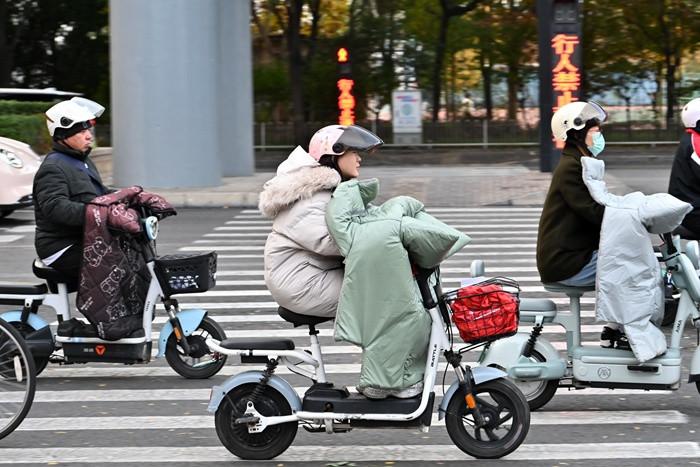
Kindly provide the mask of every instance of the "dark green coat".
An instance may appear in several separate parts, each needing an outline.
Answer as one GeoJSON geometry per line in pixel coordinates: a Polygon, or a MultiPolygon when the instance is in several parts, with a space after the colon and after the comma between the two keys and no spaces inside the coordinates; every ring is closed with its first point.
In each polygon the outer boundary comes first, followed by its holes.
{"type": "Polygon", "coordinates": [[[542,282],[556,282],[570,278],[580,271],[590,260],[593,252],[597,250],[600,238],[600,231],[605,207],[594,201],[584,183],[582,175],[581,154],[575,147],[567,146],[563,150],[561,159],[553,174],[551,184],[545,202],[539,224],[537,247],[537,265],[542,282]]]}

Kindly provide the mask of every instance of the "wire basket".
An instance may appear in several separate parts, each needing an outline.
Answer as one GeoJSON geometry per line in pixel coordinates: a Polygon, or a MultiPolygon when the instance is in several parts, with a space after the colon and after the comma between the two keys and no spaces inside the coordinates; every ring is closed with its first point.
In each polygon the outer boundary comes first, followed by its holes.
{"type": "Polygon", "coordinates": [[[518,283],[512,279],[501,277],[497,277],[479,283],[466,286],[444,294],[442,298],[448,305],[452,313],[452,320],[459,332],[461,339],[466,343],[472,344],[495,340],[515,334],[518,330],[519,312],[519,296],[520,288],[518,283]]]}
{"type": "Polygon", "coordinates": [[[202,254],[181,254],[161,256],[155,260],[155,272],[165,296],[180,294],[205,292],[215,286],[215,276],[217,265],[217,255],[215,251],[202,254]]]}

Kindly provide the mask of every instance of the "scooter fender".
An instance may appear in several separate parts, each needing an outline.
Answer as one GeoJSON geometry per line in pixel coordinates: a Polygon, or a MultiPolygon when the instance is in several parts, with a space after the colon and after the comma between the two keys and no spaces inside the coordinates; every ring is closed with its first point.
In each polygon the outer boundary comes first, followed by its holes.
{"type": "MultiPolygon", "coordinates": [[[[208,412],[215,413],[218,409],[219,405],[228,393],[237,387],[247,384],[258,384],[263,377],[263,371],[253,370],[240,373],[229,378],[221,385],[213,387],[208,408],[208,412]]],[[[278,391],[288,402],[293,412],[301,411],[302,407],[302,403],[300,397],[290,384],[285,380],[276,375],[272,375],[266,384],[278,391]]]]}
{"type": "MultiPolygon", "coordinates": [[[[478,385],[488,381],[507,377],[507,374],[503,371],[499,369],[490,367],[483,367],[481,366],[472,368],[471,369],[475,385],[478,385]]],[[[448,405],[453,395],[459,388],[459,382],[455,381],[448,389],[445,393],[438,409],[438,414],[439,420],[443,419],[446,413],[448,405]]]]}
{"type": "MultiPolygon", "coordinates": [[[[207,313],[205,310],[199,309],[189,309],[176,313],[185,336],[191,335],[199,326],[207,313]]],[[[168,320],[161,330],[159,337],[159,351],[155,358],[163,357],[165,354],[166,347],[169,336],[173,333],[173,329],[172,325],[168,320]]]]}
{"type": "MultiPolygon", "coordinates": [[[[480,362],[481,366],[504,368],[507,372],[511,368],[519,364],[523,365],[522,358],[522,351],[530,336],[530,333],[518,333],[513,336],[493,342],[485,351],[480,362]]],[[[535,344],[535,350],[545,358],[547,363],[542,365],[547,367],[537,379],[558,379],[564,376],[566,368],[565,362],[550,342],[544,339],[538,339],[535,344]]]]}
{"type": "MultiPolygon", "coordinates": [[[[31,312],[28,316],[27,324],[37,331],[49,325],[46,321],[42,319],[39,315],[31,312]]],[[[0,318],[9,323],[14,322],[21,322],[22,312],[21,310],[13,310],[4,313],[0,315],[0,318]]]]}

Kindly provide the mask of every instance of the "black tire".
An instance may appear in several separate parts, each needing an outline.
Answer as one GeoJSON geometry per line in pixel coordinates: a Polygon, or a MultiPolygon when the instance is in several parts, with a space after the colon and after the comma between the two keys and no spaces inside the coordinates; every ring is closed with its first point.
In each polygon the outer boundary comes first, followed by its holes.
{"type": "MultiPolygon", "coordinates": [[[[217,434],[221,442],[231,453],[240,458],[248,460],[266,460],[274,458],[284,452],[292,444],[298,429],[297,421],[282,424],[269,426],[260,433],[249,433],[247,425],[234,425],[234,421],[245,414],[247,403],[258,384],[247,384],[235,388],[225,396],[215,415],[215,425],[217,434]]],[[[278,391],[266,385],[254,403],[255,409],[264,416],[287,415],[292,413],[289,403],[278,391]]]]}
{"type": "MultiPolygon", "coordinates": [[[[23,338],[25,338],[36,330],[28,324],[20,322],[11,322],[10,324],[16,328],[23,338]]],[[[49,356],[43,357],[35,355],[33,358],[35,366],[37,376],[41,374],[47,366],[49,362],[49,356]]]]}
{"type": "MultiPolygon", "coordinates": [[[[518,380],[510,379],[522,393],[527,401],[531,411],[537,410],[547,404],[554,396],[559,386],[559,380],[518,380]]],[[[546,358],[542,354],[534,349],[531,354],[532,359],[537,362],[546,362],[546,358]]]]}
{"type": "Polygon", "coordinates": [[[15,328],[4,321],[0,319],[0,392],[8,391],[13,393],[24,392],[17,402],[9,402],[3,403],[3,417],[0,421],[0,440],[12,433],[24,419],[29,411],[33,402],[36,386],[36,373],[33,359],[30,351],[23,338],[15,328]]]}
{"type": "Polygon", "coordinates": [[[453,395],[448,404],[445,423],[448,434],[456,446],[466,453],[476,458],[487,459],[500,458],[512,452],[520,446],[528,434],[530,423],[530,413],[526,399],[513,383],[505,378],[491,380],[476,386],[473,391],[478,406],[483,416],[488,422],[486,426],[478,429],[474,427],[473,415],[466,405],[463,392],[458,390],[453,395]]]}
{"type": "Polygon", "coordinates": [[[700,392],[700,381],[696,381],[696,388],[698,392],[699,394],[700,392]]]}
{"type": "Polygon", "coordinates": [[[186,355],[183,350],[178,344],[175,335],[171,334],[167,342],[165,354],[166,359],[172,369],[182,376],[189,379],[205,379],[217,374],[226,363],[226,356],[221,354],[209,351],[203,341],[209,336],[218,341],[224,340],[226,336],[224,331],[217,322],[207,316],[202,321],[199,326],[187,339],[188,344],[194,349],[198,349],[201,356],[198,354],[194,357],[186,355]],[[198,360],[203,357],[208,357],[208,362],[202,362],[198,360]]]}
{"type": "Polygon", "coordinates": [[[12,210],[0,210],[0,219],[5,217],[12,213],[14,211],[12,210]]]}

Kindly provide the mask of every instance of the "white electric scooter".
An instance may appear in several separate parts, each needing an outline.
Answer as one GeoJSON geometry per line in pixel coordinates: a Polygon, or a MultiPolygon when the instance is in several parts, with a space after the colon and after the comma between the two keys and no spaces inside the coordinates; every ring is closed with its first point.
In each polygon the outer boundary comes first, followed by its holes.
{"type": "Polygon", "coordinates": [[[158,219],[154,216],[143,218],[143,232],[136,237],[141,247],[151,278],[143,308],[142,328],[119,340],[109,341],[101,339],[93,326],[87,325],[79,330],[62,329],[61,324],[69,322],[72,318],[68,287],[61,273],[36,259],[33,264],[33,274],[47,282],[35,285],[0,284],[0,304],[19,305],[23,308],[0,313],[0,318],[11,324],[23,335],[33,355],[38,375],[49,363],[68,364],[94,362],[134,364],[151,362],[152,336],[152,323],[156,305],[160,300],[164,304],[168,318],[157,339],[158,357],[164,356],[174,371],[187,378],[207,378],[217,373],[224,366],[226,357],[207,348],[205,342],[208,337],[225,339],[225,331],[202,309],[179,310],[177,300],[170,295],[202,292],[213,286],[216,266],[216,256],[214,252],[198,255],[169,255],[157,257],[154,243],[158,230],[158,219]],[[58,330],[54,335],[49,324],[37,312],[41,304],[55,309],[59,325],[58,330]]]}
{"type": "Polygon", "coordinates": [[[241,372],[213,388],[208,409],[215,414],[215,427],[220,440],[229,451],[243,459],[271,459],[284,452],[294,440],[299,424],[310,432],[341,433],[356,428],[420,428],[426,432],[431,424],[435,397],[434,388],[440,353],[455,371],[457,379],[445,392],[438,409],[439,419],[445,418],[446,429],[453,442],[463,451],[477,458],[499,458],[515,450],[524,440],[529,430],[530,416],[526,400],[502,370],[485,367],[472,368],[461,364],[461,353],[470,348],[455,351],[445,329],[451,330],[449,312],[438,283],[434,288],[435,300],[428,281],[434,270],[419,270],[416,278],[426,310],[432,319],[431,331],[422,394],[410,399],[390,398],[372,401],[359,394],[352,394],[344,387],[337,387],[326,379],[322,351],[314,325],[333,319],[298,314],[283,308],[277,310],[281,317],[295,326],[308,325],[312,351],[296,350],[293,340],[278,338],[231,339],[220,342],[208,338],[207,346],[226,355],[240,355],[243,363],[266,363],[266,370],[241,372]],[[286,380],[273,373],[280,363],[286,365],[292,372],[310,378],[314,383],[301,398],[286,380]]]}
{"type": "MultiPolygon", "coordinates": [[[[686,321],[690,318],[694,327],[700,329],[700,313],[696,304],[700,302],[700,280],[696,270],[698,258],[698,242],[690,242],[683,253],[680,248],[680,237],[663,234],[664,243],[661,248],[662,258],[680,293],[680,299],[667,352],[641,364],[630,350],[581,345],[580,297],[585,293],[594,291],[594,287],[570,287],[557,284],[543,284],[547,291],[569,295],[571,309],[567,312],[558,312],[553,302],[537,311],[524,310],[521,305],[520,323],[535,323],[531,333],[519,333],[512,337],[495,342],[485,348],[479,360],[482,366],[503,369],[524,394],[532,411],[542,407],[553,397],[559,387],[579,389],[588,387],[611,388],[676,390],[680,387],[682,357],[680,344],[686,321]],[[566,329],[566,354],[564,359],[550,342],[540,335],[544,324],[558,324],[566,329]]],[[[700,346],[695,349],[690,365],[689,383],[695,382],[700,392],[700,346]]]]}

